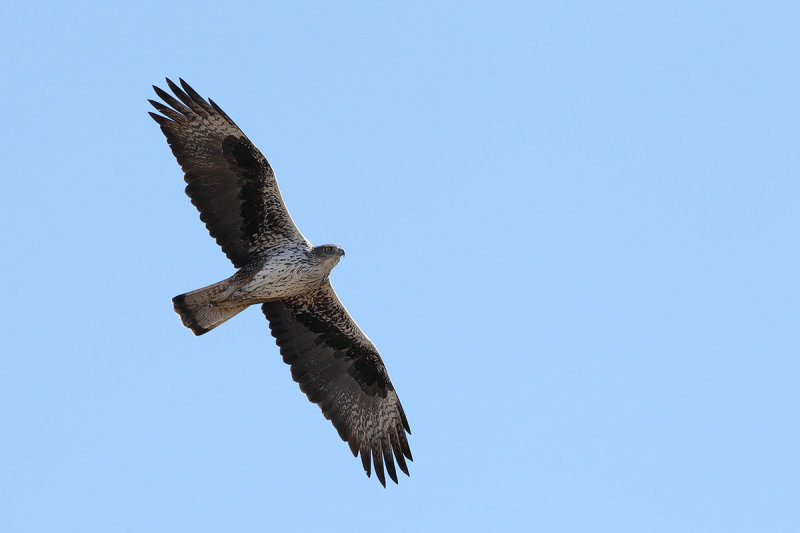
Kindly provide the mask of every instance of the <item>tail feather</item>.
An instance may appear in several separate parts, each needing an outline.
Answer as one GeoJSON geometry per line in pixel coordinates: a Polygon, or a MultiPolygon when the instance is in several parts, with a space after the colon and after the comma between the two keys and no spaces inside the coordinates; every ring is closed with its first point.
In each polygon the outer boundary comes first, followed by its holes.
{"type": "Polygon", "coordinates": [[[207,332],[228,320],[248,307],[247,305],[230,307],[219,307],[213,303],[215,297],[227,287],[228,280],[177,296],[173,298],[174,310],[179,315],[184,326],[192,330],[194,334],[198,336],[207,332]]]}

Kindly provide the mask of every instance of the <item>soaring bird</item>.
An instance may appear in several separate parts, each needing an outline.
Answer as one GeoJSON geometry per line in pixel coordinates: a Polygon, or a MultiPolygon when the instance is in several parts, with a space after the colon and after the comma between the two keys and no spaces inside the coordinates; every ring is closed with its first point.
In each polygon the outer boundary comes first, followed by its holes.
{"type": "Polygon", "coordinates": [[[292,376],[311,402],[318,404],[355,456],[359,455],[368,478],[372,467],[385,488],[384,466],[393,482],[398,483],[394,461],[405,474],[409,474],[405,458],[413,460],[405,433],[411,431],[405,414],[377,348],[352,319],[331,286],[329,275],[346,252],[338,245],[313,246],[296,227],[285,206],[273,170],[265,157],[219,106],[209,99],[205,100],[180,78],[180,86],[167,79],[167,84],[175,97],[154,85],[155,92],[165,103],[149,100],[159,113],[149,113],[158,124],[184,173],[185,190],[210,233],[237,270],[229,279],[172,298],[174,307],[183,324],[196,335],[203,335],[252,305],[260,304],[284,361],[290,365],[292,376]]]}

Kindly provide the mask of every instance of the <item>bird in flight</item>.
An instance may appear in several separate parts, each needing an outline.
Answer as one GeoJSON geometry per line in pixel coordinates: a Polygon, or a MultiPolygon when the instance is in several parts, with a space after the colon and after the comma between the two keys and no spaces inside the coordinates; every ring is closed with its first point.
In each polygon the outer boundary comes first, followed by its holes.
{"type": "Polygon", "coordinates": [[[385,488],[384,466],[390,477],[397,484],[395,464],[408,476],[406,459],[413,460],[406,436],[411,429],[377,348],[352,319],[331,286],[329,278],[332,269],[346,253],[338,244],[313,246],[296,227],[283,202],[273,170],[265,157],[219,106],[209,99],[205,100],[181,78],[180,87],[167,78],[166,83],[175,96],[155,86],[154,90],[163,102],[148,100],[159,113],[148,113],[158,123],[184,173],[185,190],[210,233],[237,270],[231,277],[203,288],[173,297],[174,308],[184,325],[196,335],[203,335],[252,305],[260,304],[284,361],[290,365],[292,376],[311,402],[317,403],[356,457],[359,453],[365,472],[369,478],[372,467],[385,488]]]}

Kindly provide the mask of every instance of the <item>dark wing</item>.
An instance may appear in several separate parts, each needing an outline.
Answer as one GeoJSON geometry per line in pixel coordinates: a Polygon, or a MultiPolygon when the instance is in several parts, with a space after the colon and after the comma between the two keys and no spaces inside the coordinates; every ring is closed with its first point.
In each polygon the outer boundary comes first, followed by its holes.
{"type": "Polygon", "coordinates": [[[254,255],[276,243],[286,241],[304,242],[304,238],[293,222],[283,202],[274,173],[265,157],[226,114],[212,101],[203,99],[184,81],[180,80],[183,90],[167,78],[166,82],[177,98],[154,86],[155,92],[168,106],[153,100],[148,101],[162,114],[149,113],[161,127],[174,154],[185,173],[186,193],[199,211],[201,219],[236,268],[244,266],[254,255]]]}
{"type": "Polygon", "coordinates": [[[349,315],[327,281],[320,289],[313,293],[282,301],[265,303],[262,307],[285,362],[291,365],[292,376],[309,399],[320,406],[325,417],[332,421],[342,439],[348,443],[355,457],[360,453],[365,472],[370,476],[372,462],[381,484],[385,486],[384,463],[392,481],[398,483],[392,452],[401,470],[408,475],[405,458],[412,459],[405,432],[410,430],[405,414],[378,351],[349,315]]]}

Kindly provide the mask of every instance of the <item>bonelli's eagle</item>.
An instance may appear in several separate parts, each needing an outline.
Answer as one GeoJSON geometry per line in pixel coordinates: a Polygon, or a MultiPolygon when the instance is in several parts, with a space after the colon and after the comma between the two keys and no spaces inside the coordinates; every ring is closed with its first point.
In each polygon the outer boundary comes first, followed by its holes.
{"type": "Polygon", "coordinates": [[[408,476],[407,459],[412,459],[405,432],[411,433],[406,416],[378,351],[341,304],[330,283],[329,274],[345,253],[338,245],[313,246],[295,226],[283,202],[273,170],[265,157],[213,100],[205,100],[181,79],[180,86],[166,80],[175,97],[154,85],[155,92],[165,103],[149,100],[158,112],[149,114],[158,123],[185,174],[186,191],[207,228],[237,270],[229,279],[173,298],[174,307],[184,325],[200,336],[254,304],[260,304],[285,362],[291,366],[291,374],[311,402],[317,403],[356,456],[360,454],[367,477],[373,466],[380,483],[385,486],[384,466],[393,482],[397,482],[395,463],[408,476]]]}

